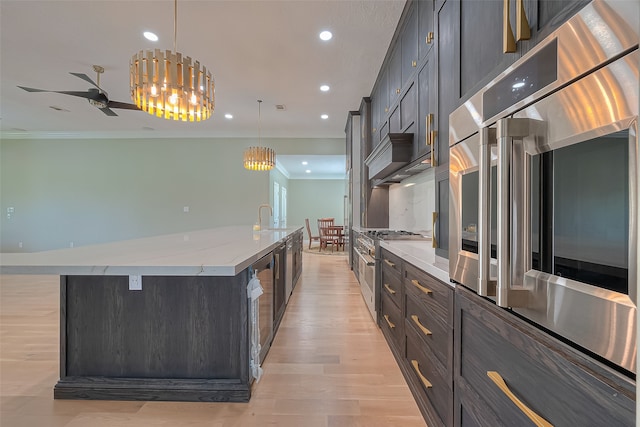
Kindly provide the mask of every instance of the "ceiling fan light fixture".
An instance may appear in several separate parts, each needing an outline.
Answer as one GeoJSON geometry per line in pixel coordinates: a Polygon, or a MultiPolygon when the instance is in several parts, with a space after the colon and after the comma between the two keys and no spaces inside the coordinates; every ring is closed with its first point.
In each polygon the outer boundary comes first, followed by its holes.
{"type": "Polygon", "coordinates": [[[212,116],[215,106],[215,83],[210,71],[198,61],[177,51],[176,45],[177,33],[177,0],[174,0],[174,51],[163,51],[159,49],[140,51],[133,56],[130,63],[130,84],[131,98],[138,108],[150,114],[170,120],[189,121],[204,121],[212,116]]]}
{"type": "MultiPolygon", "coordinates": [[[[267,147],[257,146],[255,147],[249,147],[244,151],[243,160],[244,168],[248,170],[257,171],[268,171],[274,168],[276,161],[276,155],[274,149],[267,147]]],[[[261,137],[260,133],[261,129],[261,107],[262,100],[258,100],[259,112],[258,135],[258,140],[259,146],[261,141],[261,137]]]]}

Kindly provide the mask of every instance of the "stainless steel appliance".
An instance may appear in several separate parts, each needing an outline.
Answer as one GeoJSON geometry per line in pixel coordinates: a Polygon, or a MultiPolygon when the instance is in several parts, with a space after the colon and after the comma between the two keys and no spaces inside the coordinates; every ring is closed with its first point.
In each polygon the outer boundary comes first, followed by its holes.
{"type": "Polygon", "coordinates": [[[269,349],[273,337],[274,309],[274,259],[272,254],[270,253],[259,260],[252,265],[252,270],[256,272],[258,278],[263,289],[263,293],[258,300],[260,339],[260,362],[263,361],[269,349]]]}
{"type": "Polygon", "coordinates": [[[294,256],[293,237],[289,237],[286,241],[286,249],[285,272],[285,301],[287,304],[293,290],[294,270],[294,256]]]}
{"type": "Polygon", "coordinates": [[[363,298],[375,323],[377,321],[376,309],[377,303],[375,288],[376,284],[376,274],[375,245],[373,239],[365,234],[358,233],[354,248],[358,259],[358,278],[360,285],[363,298]]]}
{"type": "Polygon", "coordinates": [[[595,0],[450,115],[450,278],[494,300],[499,306],[507,307],[544,328],[629,372],[636,373],[638,174],[638,82],[640,9],[639,2],[595,0]]]}

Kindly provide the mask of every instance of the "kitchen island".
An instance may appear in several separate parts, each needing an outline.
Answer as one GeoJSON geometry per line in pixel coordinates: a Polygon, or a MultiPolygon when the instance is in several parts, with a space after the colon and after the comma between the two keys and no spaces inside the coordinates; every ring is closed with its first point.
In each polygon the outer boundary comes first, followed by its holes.
{"type": "Polygon", "coordinates": [[[156,400],[194,401],[249,401],[252,379],[249,365],[251,328],[247,290],[252,264],[271,252],[300,227],[253,232],[251,226],[234,226],[37,253],[4,253],[0,259],[0,273],[5,274],[54,274],[60,276],[60,379],[54,389],[54,398],[63,399],[156,400]]]}

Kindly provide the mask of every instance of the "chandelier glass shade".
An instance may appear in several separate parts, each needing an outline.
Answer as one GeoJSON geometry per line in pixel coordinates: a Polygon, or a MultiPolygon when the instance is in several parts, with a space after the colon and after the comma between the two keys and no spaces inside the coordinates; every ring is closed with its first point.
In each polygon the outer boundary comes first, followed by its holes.
{"type": "Polygon", "coordinates": [[[275,165],[275,152],[273,149],[266,147],[249,147],[244,152],[244,165],[245,169],[256,171],[270,171],[275,165]]]}
{"type": "Polygon", "coordinates": [[[214,94],[215,90],[215,84],[210,71],[198,61],[177,52],[177,0],[174,0],[174,51],[156,49],[152,50],[140,51],[133,56],[130,63],[130,88],[132,101],[142,110],[156,116],[171,120],[188,121],[200,121],[208,119],[213,113],[215,106],[214,94]]]}
{"type": "MultiPolygon", "coordinates": [[[[275,151],[268,147],[257,146],[245,149],[243,156],[243,160],[244,168],[248,170],[259,171],[269,171],[275,166],[276,158],[275,151]]],[[[260,133],[261,127],[261,104],[262,100],[258,100],[259,112],[258,135],[258,141],[260,145],[261,139],[260,133]]]]}

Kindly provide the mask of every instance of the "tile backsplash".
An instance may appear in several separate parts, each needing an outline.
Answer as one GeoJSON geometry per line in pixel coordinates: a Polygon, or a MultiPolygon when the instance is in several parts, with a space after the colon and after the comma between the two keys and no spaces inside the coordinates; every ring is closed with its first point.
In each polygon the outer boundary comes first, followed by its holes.
{"type": "Polygon", "coordinates": [[[429,169],[421,173],[408,178],[400,183],[391,185],[389,191],[389,229],[405,230],[425,233],[430,235],[432,230],[432,214],[435,210],[435,182],[433,169],[429,169]]]}

